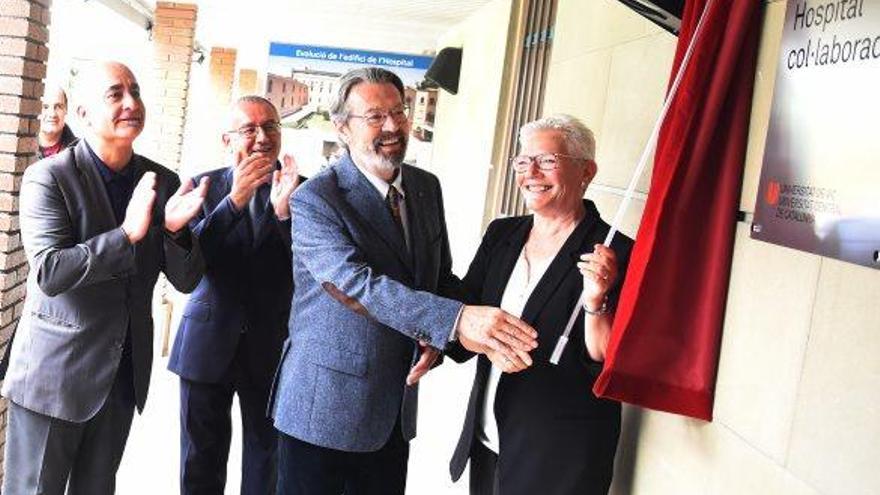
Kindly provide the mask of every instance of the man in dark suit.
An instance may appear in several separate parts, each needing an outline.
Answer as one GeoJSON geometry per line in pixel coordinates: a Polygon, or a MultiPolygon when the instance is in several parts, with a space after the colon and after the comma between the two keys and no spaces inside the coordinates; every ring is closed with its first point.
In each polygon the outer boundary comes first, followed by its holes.
{"type": "Polygon", "coordinates": [[[243,427],[242,494],[267,495],[275,488],[277,436],[266,413],[270,385],[286,335],[292,288],[289,198],[299,180],[292,157],[285,156],[283,166],[278,162],[281,140],[279,115],[270,101],[258,96],[244,96],[232,105],[229,130],[222,135],[229,165],[204,174],[211,183],[201,212],[190,224],[199,237],[206,263],[206,274],[187,302],[168,367],[180,376],[181,494],[223,493],[231,435],[230,410],[234,393],[238,393],[243,427]]]}
{"type": "Polygon", "coordinates": [[[2,494],[9,495],[41,493],[55,495],[63,493],[97,495],[114,493],[116,472],[125,446],[135,407],[140,411],[144,406],[150,377],[153,330],[151,308],[153,290],[160,270],[177,289],[188,293],[197,285],[203,270],[202,256],[187,226],[204,199],[206,184],[181,183],[173,172],[133,152],[132,145],[144,127],[144,107],[136,79],[128,68],[116,62],[84,67],[78,83],[81,93],[77,112],[88,133],[82,142],[26,169],[21,190],[21,233],[30,268],[24,310],[19,324],[2,393],[10,400],[2,494]]]}
{"type": "Polygon", "coordinates": [[[527,353],[536,346],[534,329],[497,308],[469,306],[435,294],[456,294],[460,283],[451,273],[451,261],[439,181],[428,172],[403,164],[409,130],[400,78],[387,70],[371,68],[352,71],[342,77],[330,115],[348,151],[339,162],[310,179],[292,196],[293,276],[296,284],[289,327],[272,406],[275,427],[281,432],[279,447],[279,494],[404,494],[410,440],[415,436],[417,393],[416,383],[451,339],[474,351],[497,350],[521,367],[532,363],[527,353]]]}

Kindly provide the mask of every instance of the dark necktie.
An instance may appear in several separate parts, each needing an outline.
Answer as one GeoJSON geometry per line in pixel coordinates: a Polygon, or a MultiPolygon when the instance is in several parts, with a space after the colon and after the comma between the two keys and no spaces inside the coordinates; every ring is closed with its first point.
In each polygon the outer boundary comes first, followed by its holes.
{"type": "Polygon", "coordinates": [[[266,195],[262,186],[257,189],[249,202],[247,209],[251,224],[251,229],[253,237],[252,242],[255,246],[260,236],[261,222],[261,217],[265,214],[266,206],[266,195]]]}
{"type": "Polygon", "coordinates": [[[402,239],[405,241],[405,234],[400,207],[400,203],[402,198],[399,192],[394,185],[390,185],[386,198],[386,204],[397,227],[402,239]]]}

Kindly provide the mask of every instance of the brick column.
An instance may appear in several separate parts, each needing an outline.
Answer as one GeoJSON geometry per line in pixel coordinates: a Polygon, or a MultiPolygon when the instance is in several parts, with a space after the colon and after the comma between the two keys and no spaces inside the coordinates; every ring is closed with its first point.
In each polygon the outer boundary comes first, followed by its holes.
{"type": "Polygon", "coordinates": [[[209,70],[211,85],[213,92],[216,105],[225,115],[225,111],[231,101],[237,52],[235,48],[228,48],[214,47],[211,49],[209,70]]]}
{"type": "Polygon", "coordinates": [[[253,69],[242,69],[239,71],[238,86],[238,96],[257,94],[258,89],[257,82],[257,72],[253,69]]]}
{"type": "Polygon", "coordinates": [[[155,62],[155,84],[157,89],[158,101],[146,103],[150,106],[147,122],[151,127],[150,146],[153,157],[156,161],[174,170],[180,170],[180,165],[189,89],[197,9],[196,5],[184,3],[158,2],[156,6],[153,31],[153,39],[155,62]]]}
{"type": "MultiPolygon", "coordinates": [[[[0,5],[0,356],[5,348],[22,312],[28,268],[20,237],[18,212],[21,177],[26,167],[35,161],[37,147],[38,119],[44,87],[42,81],[46,74],[47,48],[50,0],[1,0],[0,5]]],[[[0,462],[2,459],[5,437],[7,405],[5,399],[0,402],[0,462]]]]}

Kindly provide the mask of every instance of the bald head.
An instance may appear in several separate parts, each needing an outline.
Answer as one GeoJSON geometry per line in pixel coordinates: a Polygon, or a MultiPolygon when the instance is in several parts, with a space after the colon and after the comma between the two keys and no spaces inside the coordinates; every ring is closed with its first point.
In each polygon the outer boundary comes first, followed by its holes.
{"type": "Polygon", "coordinates": [[[91,138],[102,145],[113,146],[131,147],[134,140],[143,131],[145,111],[140,92],[140,87],[134,75],[128,67],[121,63],[111,61],[91,63],[82,68],[78,74],[76,86],[77,102],[76,112],[91,138]]]}

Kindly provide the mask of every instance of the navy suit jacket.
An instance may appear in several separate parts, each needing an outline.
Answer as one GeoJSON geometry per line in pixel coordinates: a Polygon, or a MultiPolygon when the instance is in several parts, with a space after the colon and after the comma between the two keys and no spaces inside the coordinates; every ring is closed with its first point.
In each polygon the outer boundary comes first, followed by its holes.
{"type": "Polygon", "coordinates": [[[268,387],[277,366],[283,342],[287,335],[287,324],[292,290],[289,221],[279,221],[269,200],[269,184],[261,186],[248,206],[237,212],[228,196],[232,185],[232,169],[228,167],[208,172],[193,179],[196,184],[204,176],[211,180],[202,211],[192,222],[191,229],[199,238],[206,264],[206,273],[188,301],[175,340],[168,368],[183,378],[197,382],[217,383],[225,379],[243,334],[247,334],[244,362],[251,377],[268,387]],[[253,215],[248,208],[255,208],[253,215]]]}
{"type": "Polygon", "coordinates": [[[417,354],[418,339],[442,350],[446,346],[462,304],[434,294],[450,294],[461,283],[451,272],[451,261],[439,182],[432,174],[404,164],[401,169],[411,240],[411,255],[380,194],[347,156],[309,180],[292,195],[293,271],[296,287],[289,326],[290,337],[285,345],[271,407],[276,428],[288,435],[318,446],[352,452],[378,451],[389,439],[399,416],[405,440],[415,437],[417,387],[407,387],[404,380],[417,354]]]}

